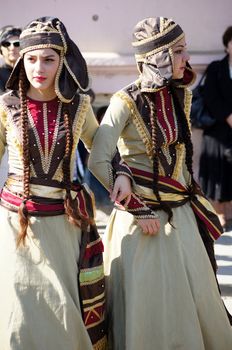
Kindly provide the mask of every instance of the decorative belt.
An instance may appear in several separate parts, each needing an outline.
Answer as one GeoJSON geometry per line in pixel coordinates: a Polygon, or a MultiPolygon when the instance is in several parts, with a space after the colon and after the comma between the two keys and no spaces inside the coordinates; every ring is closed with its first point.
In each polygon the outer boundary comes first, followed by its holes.
{"type": "MultiPolygon", "coordinates": [[[[36,196],[34,200],[29,198],[26,202],[25,204],[29,214],[35,216],[47,216],[60,215],[64,213],[64,204],[63,200],[46,200],[45,198],[41,199],[41,198],[36,196]]],[[[0,204],[6,208],[12,211],[17,212],[20,206],[24,199],[20,196],[12,193],[6,189],[4,187],[0,195],[0,204]]]]}
{"type": "MultiPolygon", "coordinates": [[[[26,200],[25,204],[28,211],[29,215],[34,216],[50,216],[61,215],[65,213],[64,204],[64,199],[54,199],[41,197],[37,196],[33,196],[26,200]]],[[[1,192],[0,197],[0,204],[11,211],[18,212],[19,207],[24,200],[22,196],[11,192],[4,187],[1,192]]],[[[89,212],[88,214],[89,209],[90,209],[85,197],[86,197],[82,186],[75,186],[74,190],[77,201],[78,207],[81,213],[85,218],[89,218],[89,212]]]]}
{"type": "MultiPolygon", "coordinates": [[[[169,177],[159,176],[158,181],[158,188],[160,193],[161,199],[172,207],[175,207],[183,205],[188,201],[189,201],[192,209],[197,219],[201,221],[206,227],[209,235],[214,240],[218,239],[223,232],[220,222],[213,208],[209,202],[202,193],[192,193],[191,190],[179,182],[169,177]]],[[[153,174],[139,169],[134,168],[130,168],[136,183],[142,186],[152,188],[153,174]]],[[[146,204],[154,210],[159,209],[160,205],[158,201],[154,199],[147,198],[143,198],[146,204]]]]}

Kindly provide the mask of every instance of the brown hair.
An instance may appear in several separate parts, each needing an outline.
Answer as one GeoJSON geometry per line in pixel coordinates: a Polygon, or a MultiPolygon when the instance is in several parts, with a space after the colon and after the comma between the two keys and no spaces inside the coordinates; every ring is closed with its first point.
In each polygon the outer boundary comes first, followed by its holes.
{"type": "MultiPolygon", "coordinates": [[[[23,64],[21,64],[19,76],[19,94],[21,106],[21,123],[22,135],[23,157],[23,200],[18,210],[20,227],[17,239],[17,246],[25,243],[29,221],[28,211],[26,205],[27,200],[30,198],[30,164],[29,141],[28,128],[27,99],[26,95],[29,85],[23,64]]],[[[72,199],[71,194],[71,187],[70,164],[71,155],[73,142],[72,127],[70,120],[70,116],[67,104],[64,109],[63,116],[66,134],[65,139],[65,152],[63,160],[63,183],[66,190],[66,194],[64,202],[65,213],[66,213],[70,222],[79,227],[85,229],[89,222],[80,214],[76,199],[72,199]]]]}
{"type": "Polygon", "coordinates": [[[29,194],[30,166],[29,145],[28,126],[27,104],[26,93],[28,86],[28,82],[23,64],[20,68],[19,79],[19,92],[21,107],[21,121],[22,135],[23,157],[23,195],[24,199],[21,204],[18,211],[19,217],[20,230],[17,239],[17,247],[21,242],[25,243],[26,233],[27,235],[27,229],[29,221],[28,216],[28,212],[26,206],[26,202],[29,198],[29,194]]]}
{"type": "Polygon", "coordinates": [[[182,131],[181,134],[181,139],[180,141],[184,143],[185,147],[186,154],[185,157],[185,162],[187,169],[190,174],[191,178],[191,182],[189,186],[188,191],[191,196],[193,196],[200,191],[199,185],[196,182],[194,178],[193,169],[193,145],[191,139],[191,133],[190,129],[185,113],[181,104],[180,99],[177,94],[176,89],[174,86],[170,85],[170,90],[172,95],[175,108],[176,112],[176,114],[178,117],[178,124],[182,131]]]}
{"type": "Polygon", "coordinates": [[[232,39],[232,26],[229,26],[225,31],[222,38],[223,43],[226,48],[227,48],[228,44],[232,39]]]}

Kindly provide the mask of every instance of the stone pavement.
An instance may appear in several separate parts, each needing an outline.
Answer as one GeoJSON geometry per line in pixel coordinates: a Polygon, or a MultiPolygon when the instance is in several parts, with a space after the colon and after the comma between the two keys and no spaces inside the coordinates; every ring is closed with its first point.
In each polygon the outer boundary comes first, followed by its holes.
{"type": "MultiPolygon", "coordinates": [[[[217,261],[218,266],[218,270],[217,274],[222,294],[222,298],[223,298],[226,305],[232,315],[232,230],[224,233],[216,242],[215,245],[215,253],[217,261]]],[[[104,207],[103,210],[97,210],[96,215],[96,221],[99,231],[101,235],[103,234],[112,208],[108,207],[104,207]]]]}
{"type": "Polygon", "coordinates": [[[217,241],[215,245],[215,252],[218,266],[218,270],[217,274],[223,298],[227,307],[232,315],[232,231],[224,233],[217,241]]]}

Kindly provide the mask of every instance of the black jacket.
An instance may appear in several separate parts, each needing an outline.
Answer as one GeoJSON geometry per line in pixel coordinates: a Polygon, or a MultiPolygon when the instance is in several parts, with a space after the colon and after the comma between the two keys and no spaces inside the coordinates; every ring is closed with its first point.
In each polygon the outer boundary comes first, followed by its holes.
{"type": "Polygon", "coordinates": [[[220,61],[214,61],[208,66],[207,71],[204,90],[204,96],[205,102],[209,111],[214,117],[217,121],[215,125],[208,129],[204,131],[204,134],[213,136],[214,137],[225,144],[232,143],[232,130],[226,122],[226,118],[232,113],[232,79],[230,78],[228,56],[226,56],[220,61]]]}
{"type": "Polygon", "coordinates": [[[0,95],[6,92],[6,88],[5,86],[8,79],[12,71],[12,67],[6,64],[2,64],[4,65],[0,66],[0,95]]]}

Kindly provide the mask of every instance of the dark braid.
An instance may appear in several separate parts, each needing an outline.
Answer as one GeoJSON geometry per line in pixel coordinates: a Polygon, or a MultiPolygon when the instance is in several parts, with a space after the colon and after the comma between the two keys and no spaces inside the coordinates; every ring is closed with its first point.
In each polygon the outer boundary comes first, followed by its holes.
{"type": "Polygon", "coordinates": [[[171,223],[171,218],[172,220],[173,215],[172,211],[168,204],[162,201],[159,192],[158,186],[159,168],[158,148],[157,135],[157,117],[155,104],[149,93],[144,93],[144,96],[149,106],[150,110],[150,114],[151,132],[152,136],[153,154],[154,154],[153,159],[153,192],[155,195],[160,204],[160,208],[165,211],[168,215],[168,222],[171,223]]]}
{"type": "Polygon", "coordinates": [[[66,194],[64,202],[65,211],[68,216],[69,221],[73,224],[79,227],[86,228],[87,223],[86,219],[84,219],[80,213],[78,208],[78,204],[76,199],[72,199],[71,192],[71,184],[70,163],[73,143],[72,126],[70,121],[70,117],[68,109],[65,109],[63,114],[65,130],[66,134],[65,135],[66,142],[65,143],[65,152],[63,160],[63,167],[64,185],[66,190],[66,194]]]}
{"type": "Polygon", "coordinates": [[[21,65],[19,76],[19,92],[21,107],[21,118],[20,116],[22,135],[23,157],[23,195],[24,199],[21,204],[18,211],[19,217],[20,229],[19,234],[17,238],[17,246],[19,246],[21,242],[25,245],[25,240],[27,233],[27,228],[29,223],[28,212],[26,206],[26,202],[29,197],[30,191],[29,183],[30,181],[30,164],[29,143],[28,126],[27,103],[26,92],[28,87],[28,83],[23,65],[21,65]]]}
{"type": "Polygon", "coordinates": [[[193,170],[193,145],[191,139],[191,134],[190,130],[185,113],[181,105],[180,100],[177,94],[176,89],[176,88],[171,85],[170,88],[172,96],[178,121],[178,124],[180,124],[181,136],[182,141],[184,142],[186,153],[185,159],[185,163],[190,174],[191,178],[191,182],[189,190],[194,194],[195,193],[199,192],[199,187],[194,179],[193,170]]]}

